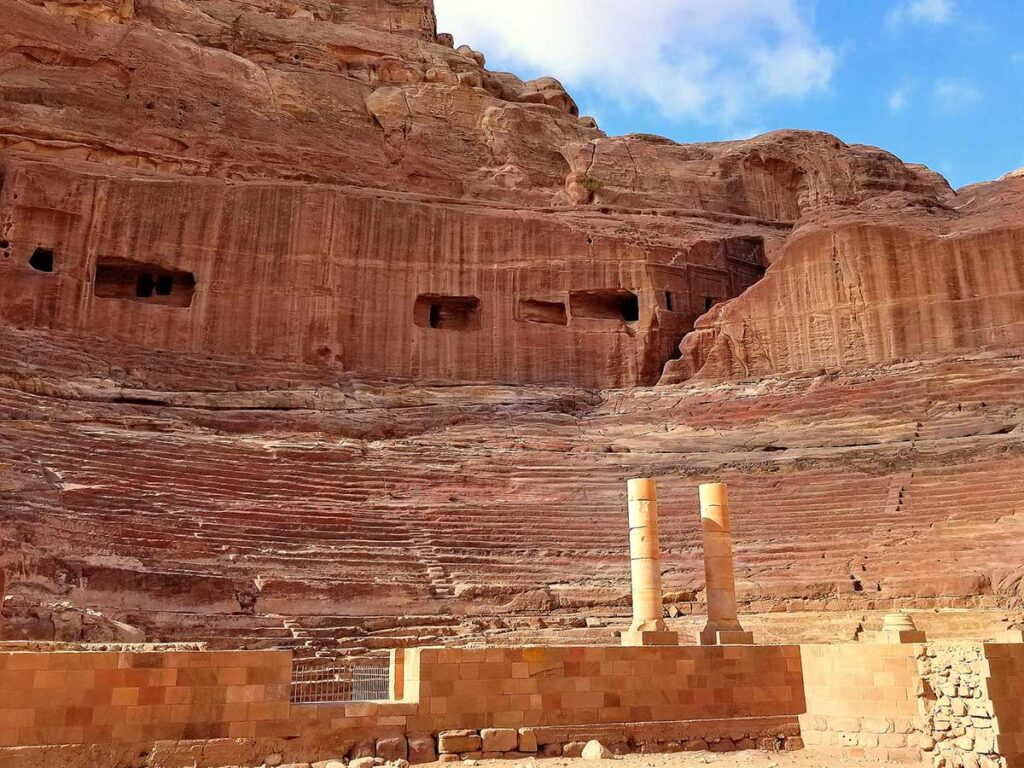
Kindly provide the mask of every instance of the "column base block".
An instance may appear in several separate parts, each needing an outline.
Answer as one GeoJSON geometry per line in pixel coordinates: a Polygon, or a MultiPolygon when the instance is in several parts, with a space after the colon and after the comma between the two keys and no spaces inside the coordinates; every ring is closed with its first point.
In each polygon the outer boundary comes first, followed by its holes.
{"type": "Polygon", "coordinates": [[[747,645],[754,644],[753,632],[738,630],[713,630],[705,629],[699,633],[699,641],[701,645],[747,645]]]}
{"type": "Polygon", "coordinates": [[[621,646],[655,646],[678,645],[679,641],[678,633],[670,631],[648,631],[641,630],[637,631],[625,631],[621,633],[621,646]]]}
{"type": "Polygon", "coordinates": [[[916,630],[902,630],[898,631],[888,630],[883,630],[878,633],[875,642],[882,644],[910,644],[926,642],[926,636],[924,632],[916,630]]]}

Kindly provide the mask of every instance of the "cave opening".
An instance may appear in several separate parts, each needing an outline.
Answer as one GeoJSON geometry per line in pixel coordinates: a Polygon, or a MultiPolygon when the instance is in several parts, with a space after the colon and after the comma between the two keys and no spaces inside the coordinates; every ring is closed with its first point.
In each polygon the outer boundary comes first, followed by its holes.
{"type": "Polygon", "coordinates": [[[416,299],[413,315],[414,323],[418,326],[437,330],[458,331],[467,331],[478,330],[481,326],[481,303],[479,298],[474,296],[449,296],[434,294],[422,294],[416,299]]]}
{"type": "Polygon", "coordinates": [[[194,275],[190,272],[165,268],[157,265],[116,258],[101,258],[96,265],[94,280],[94,293],[97,297],[130,300],[167,306],[184,307],[190,306],[194,295],[196,283],[194,275]]]}
{"type": "Polygon", "coordinates": [[[615,320],[631,323],[639,320],[639,300],[637,295],[631,291],[622,289],[612,289],[608,290],[599,290],[577,291],[570,292],[569,299],[570,314],[575,318],[615,320]]]}
{"type": "Polygon", "coordinates": [[[162,274],[157,276],[154,285],[154,289],[157,295],[164,296],[169,296],[172,291],[174,282],[173,275],[169,274],[162,274]]]}
{"type": "Polygon", "coordinates": [[[560,325],[565,326],[568,322],[568,315],[565,302],[559,301],[550,301],[531,299],[520,299],[518,306],[518,321],[523,322],[560,325]]]}
{"type": "Polygon", "coordinates": [[[52,273],[54,269],[54,253],[52,249],[37,247],[29,258],[29,265],[37,271],[48,273],[52,273]]]}

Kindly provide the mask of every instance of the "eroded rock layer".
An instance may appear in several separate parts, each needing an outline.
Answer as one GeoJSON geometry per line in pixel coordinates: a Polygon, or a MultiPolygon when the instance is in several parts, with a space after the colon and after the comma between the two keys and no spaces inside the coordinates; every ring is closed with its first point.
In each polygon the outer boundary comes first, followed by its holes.
{"type": "Polygon", "coordinates": [[[7,634],[15,637],[208,639],[216,643],[356,651],[435,640],[464,642],[485,632],[588,633],[604,641],[629,606],[623,481],[641,473],[661,477],[665,580],[673,613],[700,613],[703,595],[695,485],[712,477],[731,484],[740,593],[747,611],[856,611],[913,605],[1020,610],[1024,565],[1016,545],[1024,512],[1024,180],[1018,176],[953,192],[940,176],[881,151],[816,133],[782,131],[746,141],[685,146],[653,136],[606,137],[557,81],[488,71],[484,55],[438,34],[429,0],[122,2],[0,0],[0,298],[0,565],[8,570],[7,634]]]}
{"type": "Polygon", "coordinates": [[[721,305],[698,322],[698,329],[685,341],[683,360],[670,364],[666,382],[683,380],[696,373],[709,379],[738,378],[827,368],[861,368],[891,361],[933,358],[975,350],[1020,349],[1024,344],[1024,233],[1020,224],[1024,206],[1024,181],[1017,179],[969,188],[958,195],[956,208],[926,206],[897,211],[866,206],[826,218],[811,215],[788,239],[785,252],[765,279],[736,301],[721,305]]]}
{"type": "Polygon", "coordinates": [[[983,357],[884,370],[716,387],[686,385],[607,395],[561,388],[429,387],[342,382],[323,386],[318,368],[273,368],[207,359],[199,376],[181,357],[145,351],[102,361],[70,338],[10,330],[4,334],[4,353],[23,362],[7,374],[4,404],[4,552],[15,588],[92,606],[164,638],[211,637],[310,641],[324,623],[351,648],[434,636],[437,621],[544,622],[570,628],[576,615],[629,612],[622,487],[626,477],[649,473],[661,478],[666,589],[672,601],[699,612],[703,583],[695,485],[713,477],[731,484],[741,597],[749,610],[862,609],[898,605],[1020,608],[1019,530],[1024,514],[1023,371],[1016,357],[983,357]],[[416,632],[389,624],[383,640],[365,636],[378,617],[412,614],[416,632]]]}

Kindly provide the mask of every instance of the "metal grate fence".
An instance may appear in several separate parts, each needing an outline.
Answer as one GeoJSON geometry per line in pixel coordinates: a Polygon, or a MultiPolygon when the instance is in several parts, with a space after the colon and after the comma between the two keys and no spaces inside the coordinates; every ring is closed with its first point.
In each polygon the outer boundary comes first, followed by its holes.
{"type": "Polygon", "coordinates": [[[360,660],[356,661],[335,659],[311,659],[293,662],[291,686],[291,702],[296,704],[309,703],[331,703],[357,701],[376,701],[390,699],[390,660],[384,659],[360,660]]]}

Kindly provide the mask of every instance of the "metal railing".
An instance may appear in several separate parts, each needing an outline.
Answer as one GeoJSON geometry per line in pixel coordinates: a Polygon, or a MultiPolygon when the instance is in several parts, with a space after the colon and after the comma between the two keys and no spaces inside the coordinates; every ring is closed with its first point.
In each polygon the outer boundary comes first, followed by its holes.
{"type": "Polygon", "coordinates": [[[336,659],[311,659],[293,662],[290,699],[293,704],[389,700],[390,696],[390,661],[385,659],[350,660],[336,659]]]}

